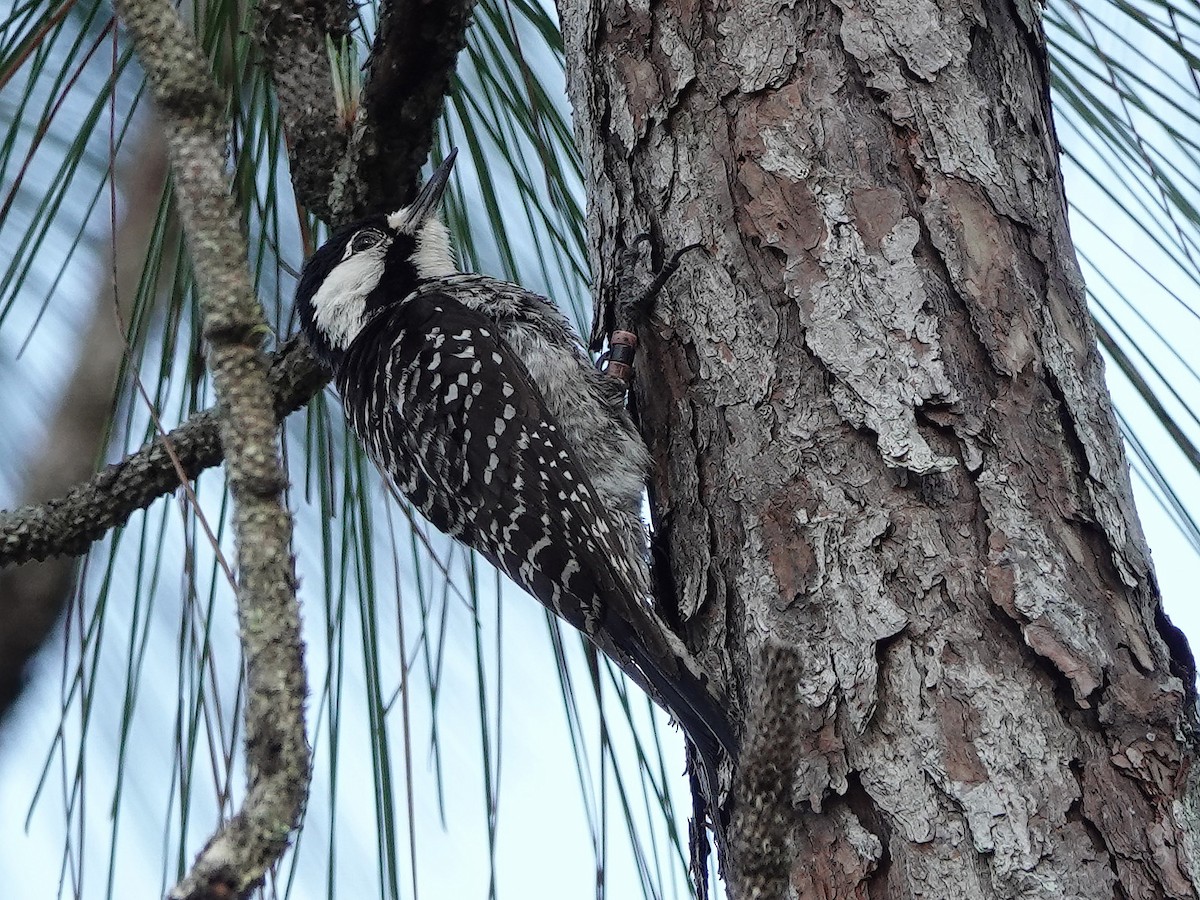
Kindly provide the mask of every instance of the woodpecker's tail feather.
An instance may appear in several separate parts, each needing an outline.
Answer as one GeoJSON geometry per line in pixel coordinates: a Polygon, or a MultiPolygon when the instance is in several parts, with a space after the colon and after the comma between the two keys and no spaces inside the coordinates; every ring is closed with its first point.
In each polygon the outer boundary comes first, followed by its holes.
{"type": "Polygon", "coordinates": [[[648,613],[640,627],[625,622],[624,633],[609,633],[644,678],[639,681],[655,700],[677,719],[687,735],[707,762],[716,763],[719,748],[736,761],[739,745],[724,705],[715,695],[707,679],[692,670],[690,654],[656,618],[648,613]]]}
{"type": "MultiPolygon", "coordinates": [[[[739,754],[739,744],[723,704],[714,696],[705,679],[694,674],[688,667],[688,657],[665,648],[670,655],[672,672],[664,671],[662,655],[650,653],[642,642],[635,640],[630,647],[633,662],[648,683],[648,693],[679,722],[694,750],[699,766],[695,774],[699,776],[714,825],[720,834],[720,757],[722,749],[736,764],[739,754]]],[[[668,632],[658,632],[665,637],[668,632]]]]}

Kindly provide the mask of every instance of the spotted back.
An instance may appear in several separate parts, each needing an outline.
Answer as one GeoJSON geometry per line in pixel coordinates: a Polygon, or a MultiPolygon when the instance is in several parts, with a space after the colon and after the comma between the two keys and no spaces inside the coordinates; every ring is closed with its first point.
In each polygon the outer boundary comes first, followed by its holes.
{"type": "Polygon", "coordinates": [[[493,322],[447,295],[424,292],[375,315],[351,346],[337,377],[351,426],[398,488],[433,525],[483,554],[508,576],[573,625],[592,635],[605,616],[606,604],[639,604],[632,587],[637,581],[592,487],[522,364],[498,336],[493,322]],[[373,384],[355,384],[356,373],[374,373],[373,384]]]}

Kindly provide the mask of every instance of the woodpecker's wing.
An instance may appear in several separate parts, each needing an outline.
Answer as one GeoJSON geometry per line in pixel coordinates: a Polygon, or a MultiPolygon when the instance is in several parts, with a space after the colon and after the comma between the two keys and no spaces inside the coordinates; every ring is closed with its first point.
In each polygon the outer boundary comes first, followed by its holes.
{"type": "Polygon", "coordinates": [[[372,407],[346,402],[354,429],[368,441],[370,451],[407,497],[435,526],[484,554],[515,581],[572,624],[591,634],[612,606],[639,602],[631,595],[632,573],[620,571],[625,562],[594,492],[520,362],[499,337],[494,323],[447,295],[424,292],[376,315],[350,347],[338,381],[344,397],[352,396],[356,386],[345,382],[361,372],[377,372],[372,407]]]}
{"type": "Polygon", "coordinates": [[[350,423],[400,490],[436,527],[476,549],[546,606],[607,648],[613,645],[635,663],[668,707],[694,735],[698,724],[724,742],[729,730],[717,705],[698,678],[656,636],[662,633],[631,586],[638,582],[593,489],[519,358],[499,336],[494,322],[448,295],[424,290],[379,313],[364,328],[349,349],[337,377],[350,423]],[[361,373],[373,373],[374,384],[355,384],[361,373]]]}

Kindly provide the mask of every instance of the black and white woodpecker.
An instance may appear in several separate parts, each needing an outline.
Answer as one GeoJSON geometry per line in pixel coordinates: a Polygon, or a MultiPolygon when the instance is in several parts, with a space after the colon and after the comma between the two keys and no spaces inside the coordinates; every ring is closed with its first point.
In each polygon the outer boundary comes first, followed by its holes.
{"type": "Polygon", "coordinates": [[[453,151],[410,205],[391,214],[366,218],[336,232],[304,265],[296,297],[302,329],[315,352],[331,367],[350,427],[402,494],[436,527],[480,553],[536,599],[585,634],[680,722],[708,765],[718,745],[734,756],[735,741],[727,718],[696,661],[651,607],[641,506],[649,455],[625,408],[623,385],[594,368],[564,316],[546,299],[516,285],[456,270],[447,229],[436,212],[453,167],[453,151]]]}

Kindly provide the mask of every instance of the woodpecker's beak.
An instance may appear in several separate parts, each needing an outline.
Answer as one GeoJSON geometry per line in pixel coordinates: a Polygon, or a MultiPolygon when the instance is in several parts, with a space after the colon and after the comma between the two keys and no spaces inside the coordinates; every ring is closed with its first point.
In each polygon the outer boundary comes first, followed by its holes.
{"type": "Polygon", "coordinates": [[[454,147],[424,185],[413,203],[388,216],[388,225],[397,231],[413,234],[429,216],[435,213],[447,186],[457,153],[454,147]]]}

